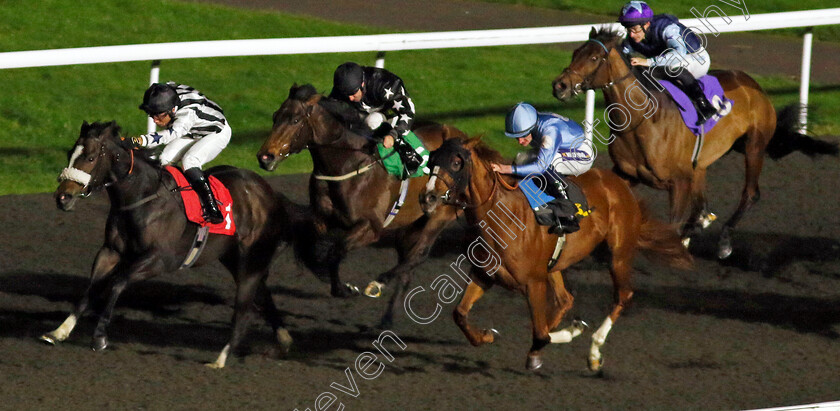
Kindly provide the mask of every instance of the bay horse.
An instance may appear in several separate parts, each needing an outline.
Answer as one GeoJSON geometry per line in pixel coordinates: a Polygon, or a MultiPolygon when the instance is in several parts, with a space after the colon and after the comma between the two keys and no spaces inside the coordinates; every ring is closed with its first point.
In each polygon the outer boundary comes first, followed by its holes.
{"type": "MultiPolygon", "coordinates": [[[[373,243],[389,232],[396,232],[395,247],[398,253],[398,264],[372,281],[365,290],[365,295],[378,297],[382,288],[394,278],[399,277],[400,283],[392,297],[382,320],[383,326],[391,323],[399,295],[406,292],[413,269],[425,260],[435,240],[447,225],[456,218],[454,209],[445,207],[430,215],[425,215],[416,200],[428,180],[427,176],[410,178],[405,198],[409,198],[386,229],[384,222],[396,200],[400,197],[401,181],[387,173],[376,153],[375,141],[356,132],[362,124],[358,114],[349,104],[324,97],[311,85],[293,85],[286,100],[274,114],[272,131],[257,154],[260,167],[272,172],[282,160],[308,147],[314,167],[309,184],[310,202],[318,219],[324,222],[325,230],[335,228],[346,230],[342,237],[346,252],[373,243]]],[[[437,148],[444,140],[466,136],[454,127],[432,124],[413,130],[429,151],[437,148]]],[[[337,264],[329,268],[332,296],[346,296],[351,293],[349,286],[341,283],[337,264]]]]}
{"type": "Polygon", "coordinates": [[[633,296],[631,281],[632,263],[638,249],[670,265],[686,268],[692,264],[692,257],[682,245],[678,234],[671,227],[650,218],[625,181],[608,170],[594,169],[569,179],[583,190],[592,212],[580,221],[580,230],[566,236],[565,246],[555,265],[548,267],[559,237],[548,232],[548,227],[538,225],[525,194],[511,185],[514,179],[493,172],[490,164],[504,162],[499,153],[475,138],[466,141],[448,140],[431,157],[432,176],[420,201],[425,210],[432,211],[440,204],[457,204],[463,207],[467,223],[476,230],[484,245],[472,263],[471,280],[453,314],[454,320],[471,344],[475,346],[494,342],[496,330],[478,330],[469,325],[468,315],[472,307],[493,283],[520,292],[527,297],[532,325],[532,343],[525,366],[532,371],[542,365],[541,350],[550,343],[567,343],[582,333],[584,327],[577,320],[565,329],[554,331],[573,304],[574,297],[565,288],[562,271],[589,255],[600,244],[605,242],[611,252],[610,274],[613,282],[613,304],[607,317],[592,337],[588,361],[591,370],[600,371],[603,364],[601,349],[611,328],[633,296]],[[482,263],[492,259],[496,265],[482,263]]]}
{"type": "MultiPolygon", "coordinates": [[[[187,220],[183,202],[173,177],[130,145],[129,140],[119,137],[120,128],[115,122],[90,124],[83,122],[79,137],[68,154],[69,164],[54,195],[58,209],[71,212],[78,199],[105,188],[111,204],[107,219],[104,242],[95,257],[87,290],[66,320],[56,329],[41,336],[43,341],[53,344],[66,340],[82,315],[92,312],[98,317],[91,345],[94,351],[104,350],[109,344],[107,331],[117,299],[128,285],[179,268],[190,250],[199,226],[187,220]]],[[[277,196],[266,181],[253,172],[228,166],[219,166],[208,169],[207,174],[215,176],[229,189],[233,202],[232,213],[237,232],[233,236],[210,234],[203,251],[194,266],[199,266],[217,259],[232,273],[237,286],[230,338],[214,363],[207,365],[213,368],[224,368],[229,353],[235,353],[246,334],[250,318],[255,310],[261,313],[272,328],[282,352],[287,351],[292,342],[266,285],[270,261],[279,243],[302,231],[299,223],[305,220],[305,211],[291,207],[290,202],[277,196]]]]}
{"type": "Polygon", "coordinates": [[[837,145],[814,139],[796,132],[797,113],[790,109],[777,123],[777,114],[768,96],[754,79],[739,70],[715,70],[708,73],[718,78],[726,97],[734,101],[730,112],[706,135],[695,168],[692,159],[696,137],[683,123],[678,107],[668,95],[657,90],[662,88],[637,68],[631,68],[627,57],[619,50],[623,37],[617,32],[603,28],[597,32],[593,26],[587,41],[573,52],[572,61],[552,83],[553,95],[562,102],[586,89],[599,89],[603,91],[608,109],[606,115],[612,134],[606,141],[614,165],[614,171],[633,182],[641,182],[654,188],[669,191],[671,223],[684,222],[682,232],[686,245],[692,235],[708,225],[715,217],[706,210],[705,184],[706,168],[732,148],[745,154],[745,183],[737,209],[725,224],[718,240],[718,258],[725,259],[732,253],[731,234],[737,224],[748,210],[758,201],[760,195],[758,181],[766,152],[772,159],[778,159],[796,150],[810,156],[821,154],[837,155],[837,145]]]}

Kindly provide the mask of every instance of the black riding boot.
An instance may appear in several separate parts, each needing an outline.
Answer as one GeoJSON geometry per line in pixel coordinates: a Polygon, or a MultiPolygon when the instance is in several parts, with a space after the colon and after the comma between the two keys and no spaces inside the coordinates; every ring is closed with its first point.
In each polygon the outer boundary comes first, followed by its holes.
{"type": "Polygon", "coordinates": [[[200,168],[194,167],[184,171],[184,174],[196,193],[202,205],[203,215],[205,220],[213,224],[221,223],[224,219],[222,214],[219,209],[209,184],[200,168]]]}
{"type": "Polygon", "coordinates": [[[684,86],[684,90],[692,101],[698,112],[698,120],[696,124],[699,125],[703,124],[708,120],[718,113],[717,111],[708,100],[702,90],[698,81],[695,81],[684,86]]]}
{"type": "Polygon", "coordinates": [[[399,138],[395,140],[395,148],[402,161],[407,174],[407,177],[413,175],[422,164],[422,158],[406,140],[399,138]]]}

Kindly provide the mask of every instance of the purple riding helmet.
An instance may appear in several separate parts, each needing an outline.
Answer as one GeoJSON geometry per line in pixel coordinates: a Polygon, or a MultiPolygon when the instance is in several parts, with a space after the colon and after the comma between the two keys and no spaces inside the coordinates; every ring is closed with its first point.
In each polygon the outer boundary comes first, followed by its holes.
{"type": "Polygon", "coordinates": [[[651,8],[643,1],[630,1],[624,5],[619,15],[618,21],[625,27],[631,27],[635,25],[641,25],[652,20],[654,14],[651,8]]]}

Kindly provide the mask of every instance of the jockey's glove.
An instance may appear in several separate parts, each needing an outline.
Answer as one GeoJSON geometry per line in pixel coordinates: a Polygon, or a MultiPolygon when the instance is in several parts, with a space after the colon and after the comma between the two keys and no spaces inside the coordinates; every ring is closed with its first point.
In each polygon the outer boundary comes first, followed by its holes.
{"type": "Polygon", "coordinates": [[[141,148],[146,146],[146,140],[144,136],[135,136],[131,137],[131,143],[134,147],[141,148]]]}

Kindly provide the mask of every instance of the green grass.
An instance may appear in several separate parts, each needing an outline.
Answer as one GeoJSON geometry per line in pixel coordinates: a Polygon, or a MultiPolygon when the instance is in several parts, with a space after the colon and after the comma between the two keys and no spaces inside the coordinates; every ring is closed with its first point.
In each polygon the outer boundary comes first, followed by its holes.
{"type": "MultiPolygon", "coordinates": [[[[137,106],[147,85],[149,62],[118,63],[1,70],[3,88],[0,92],[0,194],[51,192],[56,186],[55,178],[66,164],[66,153],[77,137],[82,121],[117,120],[126,136],[145,132],[146,118],[137,106]]],[[[0,49],[7,51],[174,41],[374,34],[377,30],[274,13],[242,10],[213,5],[154,0],[118,1],[93,0],[75,3],[53,0],[27,2],[15,0],[2,3],[0,18],[6,25],[0,33],[0,49]]],[[[452,124],[470,134],[484,134],[491,143],[510,157],[519,147],[502,135],[504,112],[517,101],[528,100],[540,109],[559,112],[579,121],[583,119],[583,100],[562,105],[550,95],[550,82],[570,60],[570,54],[551,46],[515,46],[503,47],[392,52],[387,55],[386,67],[403,77],[415,101],[419,118],[452,124]]],[[[232,142],[212,164],[228,164],[258,170],[255,154],[271,127],[271,115],[285,98],[292,83],[311,83],[324,92],[330,91],[333,68],[348,59],[372,65],[376,53],[340,53],[332,54],[191,59],[163,61],[160,80],[173,80],[194,86],[222,105],[234,131],[232,142]]],[[[758,78],[779,105],[797,100],[798,83],[781,78],[758,78]]],[[[839,91],[812,86],[812,103],[826,108],[840,105],[839,91]]],[[[294,173],[312,171],[308,155],[303,153],[283,162],[278,172],[294,173]]],[[[840,134],[840,120],[828,117],[812,120],[812,129],[818,134],[840,134]]]]}
{"type": "MultiPolygon", "coordinates": [[[[605,1],[551,0],[482,0],[486,2],[496,3],[513,4],[604,15],[615,19],[626,1],[605,1]]],[[[719,0],[648,0],[647,2],[657,14],[664,13],[672,14],[682,18],[694,18],[691,12],[692,7],[702,14],[709,6],[717,6],[732,19],[745,13],[741,10],[719,0]]],[[[745,4],[749,14],[757,14],[794,11],[820,9],[838,7],[835,3],[823,0],[763,0],[761,1],[742,1],[741,4],[745,4]]],[[[840,25],[815,27],[813,32],[817,40],[840,42],[840,25]]],[[[768,30],[762,32],[776,34],[800,36],[805,32],[806,28],[794,28],[796,29],[768,30]]]]}

